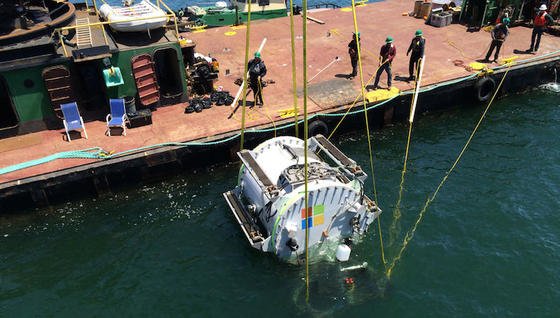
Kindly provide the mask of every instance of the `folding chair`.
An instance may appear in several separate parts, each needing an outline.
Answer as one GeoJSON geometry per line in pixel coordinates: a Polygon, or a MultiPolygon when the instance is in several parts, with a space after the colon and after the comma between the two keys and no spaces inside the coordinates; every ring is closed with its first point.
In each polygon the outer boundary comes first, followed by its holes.
{"type": "Polygon", "coordinates": [[[80,115],[76,101],[71,103],[61,104],[61,109],[63,113],[63,118],[64,116],[63,122],[68,140],[71,143],[71,137],[70,139],[69,131],[82,129],[84,132],[85,138],[88,139],[88,137],[82,117],[80,115]]]}
{"type": "Polygon", "coordinates": [[[121,127],[123,130],[123,135],[126,136],[126,124],[129,120],[126,114],[125,104],[124,99],[110,99],[110,111],[111,113],[107,115],[106,119],[107,125],[107,132],[110,137],[111,135],[111,127],[121,127]]]}

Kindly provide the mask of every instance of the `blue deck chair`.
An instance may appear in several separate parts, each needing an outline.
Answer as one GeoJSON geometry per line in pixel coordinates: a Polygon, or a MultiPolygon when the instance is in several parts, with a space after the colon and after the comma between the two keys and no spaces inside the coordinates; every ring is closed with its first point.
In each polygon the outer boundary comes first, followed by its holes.
{"type": "Polygon", "coordinates": [[[61,109],[63,113],[63,118],[64,116],[63,122],[68,140],[70,143],[72,138],[70,138],[69,131],[82,129],[84,132],[85,138],[88,139],[87,132],[82,118],[80,115],[76,101],[71,103],[61,104],[61,109]]]}
{"type": "Polygon", "coordinates": [[[107,115],[106,119],[107,125],[107,132],[110,137],[111,135],[111,127],[121,127],[123,130],[123,135],[126,136],[126,124],[129,120],[126,114],[124,99],[110,99],[110,111],[111,113],[107,115]]]}

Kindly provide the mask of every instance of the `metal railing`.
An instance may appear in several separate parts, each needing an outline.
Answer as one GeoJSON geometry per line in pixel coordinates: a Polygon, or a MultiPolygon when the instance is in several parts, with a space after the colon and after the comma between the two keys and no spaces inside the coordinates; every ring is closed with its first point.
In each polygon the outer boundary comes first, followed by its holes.
{"type": "MultiPolygon", "coordinates": [[[[118,22],[107,20],[109,21],[102,21],[85,24],[64,27],[55,29],[54,33],[58,34],[58,39],[63,50],[65,57],[69,57],[64,40],[65,39],[62,32],[71,30],[75,30],[81,27],[100,27],[104,38],[105,45],[109,45],[108,38],[106,33],[105,26],[113,23],[142,21],[165,17],[169,19],[173,19],[175,35],[178,41],[179,39],[179,33],[177,19],[175,12],[162,0],[156,0],[156,4],[158,8],[168,12],[168,13],[159,16],[141,17],[137,17],[129,19],[123,20],[119,20],[118,22]]],[[[99,13],[96,0],[92,0],[94,10],[97,16],[99,16],[99,13]]],[[[90,6],[87,0],[85,0],[85,4],[88,11],[90,10],[90,6]]],[[[100,0],[105,4],[107,4],[104,0],[100,0]]]]}

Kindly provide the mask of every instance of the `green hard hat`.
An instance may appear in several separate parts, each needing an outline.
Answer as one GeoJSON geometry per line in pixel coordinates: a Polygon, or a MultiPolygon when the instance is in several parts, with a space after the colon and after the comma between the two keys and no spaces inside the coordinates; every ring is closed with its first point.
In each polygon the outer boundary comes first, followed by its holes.
{"type": "Polygon", "coordinates": [[[418,29],[417,31],[416,29],[415,36],[422,36],[423,34],[422,30],[421,29],[418,29]]]}
{"type": "Polygon", "coordinates": [[[386,39],[386,43],[392,43],[393,42],[393,38],[390,36],[389,35],[386,39]]]}
{"type": "Polygon", "coordinates": [[[361,33],[359,32],[355,33],[354,31],[353,34],[357,34],[358,37],[360,37],[361,33]]]}
{"type": "Polygon", "coordinates": [[[507,17],[506,17],[502,19],[502,23],[506,25],[509,25],[511,20],[507,17]]]}
{"type": "Polygon", "coordinates": [[[258,51],[254,53],[254,57],[258,58],[262,58],[261,57],[260,51],[259,53],[258,51]]]}

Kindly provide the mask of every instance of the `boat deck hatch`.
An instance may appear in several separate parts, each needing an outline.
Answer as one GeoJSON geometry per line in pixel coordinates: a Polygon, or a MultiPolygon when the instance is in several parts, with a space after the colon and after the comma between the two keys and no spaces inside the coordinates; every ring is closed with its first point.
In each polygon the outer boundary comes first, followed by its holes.
{"type": "Polygon", "coordinates": [[[0,77],[0,130],[13,128],[17,126],[19,122],[18,117],[15,111],[5,79],[2,77],[0,77]]]}

